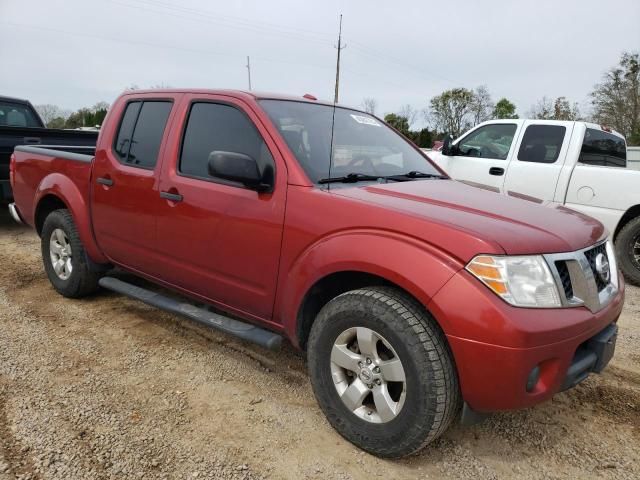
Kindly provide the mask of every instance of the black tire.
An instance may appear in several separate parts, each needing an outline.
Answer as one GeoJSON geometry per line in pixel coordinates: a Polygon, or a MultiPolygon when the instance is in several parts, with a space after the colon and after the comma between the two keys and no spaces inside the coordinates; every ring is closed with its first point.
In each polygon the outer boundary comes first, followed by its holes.
{"type": "Polygon", "coordinates": [[[636,285],[640,285],[640,263],[635,256],[640,254],[639,250],[635,248],[637,243],[640,242],[640,217],[636,217],[628,222],[621,230],[618,234],[615,242],[617,255],[620,267],[628,281],[636,285]]]}
{"type": "Polygon", "coordinates": [[[56,291],[67,298],[79,298],[95,292],[98,288],[98,281],[101,275],[90,268],[86,254],[70,212],[65,209],[59,209],[50,213],[45,220],[41,234],[41,248],[44,267],[50,281],[56,291]],[[51,256],[51,235],[57,229],[63,230],[71,247],[71,254],[70,259],[72,267],[70,275],[67,279],[63,279],[55,272],[51,256]]]}
{"type": "Polygon", "coordinates": [[[308,343],[308,357],[310,377],[316,398],[330,423],[342,436],[363,450],[380,457],[395,458],[406,456],[416,452],[445,432],[460,411],[461,399],[457,374],[452,356],[444,334],[426,309],[410,296],[393,288],[376,286],[347,292],[333,299],[322,308],[312,327],[308,343]],[[331,354],[334,343],[340,334],[353,327],[366,327],[383,336],[401,360],[406,379],[406,395],[404,403],[396,417],[385,423],[372,423],[359,417],[343,403],[333,382],[331,368],[331,354]]]}

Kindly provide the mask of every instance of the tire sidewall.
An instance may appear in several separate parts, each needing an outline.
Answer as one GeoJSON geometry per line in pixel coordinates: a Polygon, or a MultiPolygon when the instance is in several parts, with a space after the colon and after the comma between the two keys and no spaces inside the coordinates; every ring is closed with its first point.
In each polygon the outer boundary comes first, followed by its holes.
{"type": "Polygon", "coordinates": [[[50,281],[56,291],[66,296],[71,296],[80,289],[81,275],[86,263],[82,261],[82,255],[84,255],[84,251],[80,242],[74,224],[59,210],[51,213],[45,220],[41,234],[41,245],[43,262],[45,270],[50,281]],[[52,233],[55,229],[60,229],[64,231],[68,239],[71,246],[72,256],[71,255],[72,271],[70,277],[65,280],[61,279],[56,273],[53,267],[50,256],[50,241],[52,233]]]}
{"type": "Polygon", "coordinates": [[[640,285],[640,267],[634,258],[634,247],[637,240],[640,239],[640,217],[632,220],[623,227],[616,239],[616,251],[620,266],[627,279],[636,285],[640,285]]]}
{"type": "MultiPolygon", "coordinates": [[[[361,443],[378,443],[388,445],[400,444],[412,436],[420,437],[419,424],[426,425],[434,423],[436,413],[435,392],[430,392],[428,386],[434,383],[434,372],[429,368],[419,368],[415,351],[408,347],[416,342],[416,337],[412,330],[407,330],[401,317],[389,307],[371,297],[362,297],[360,302],[355,302],[348,308],[335,308],[330,302],[320,313],[310,336],[309,347],[309,368],[313,387],[317,398],[328,419],[345,438],[373,453],[381,456],[381,451],[373,451],[361,443]],[[331,351],[337,337],[343,332],[352,327],[367,327],[381,335],[391,344],[401,361],[405,372],[406,382],[406,396],[403,407],[397,417],[388,422],[379,424],[369,422],[360,418],[347,408],[339,396],[334,384],[331,373],[331,351]]],[[[382,453],[382,455],[392,457],[400,455],[382,453]]],[[[425,357],[427,352],[423,350],[425,357]]]]}

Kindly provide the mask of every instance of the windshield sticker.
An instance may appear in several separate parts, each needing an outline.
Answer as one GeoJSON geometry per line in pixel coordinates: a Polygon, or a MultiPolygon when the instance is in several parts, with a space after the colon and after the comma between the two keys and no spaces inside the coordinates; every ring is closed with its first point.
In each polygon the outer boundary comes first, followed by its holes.
{"type": "Polygon", "coordinates": [[[368,117],[353,114],[349,115],[357,122],[361,124],[370,125],[379,127],[382,125],[375,120],[375,119],[368,117]]]}

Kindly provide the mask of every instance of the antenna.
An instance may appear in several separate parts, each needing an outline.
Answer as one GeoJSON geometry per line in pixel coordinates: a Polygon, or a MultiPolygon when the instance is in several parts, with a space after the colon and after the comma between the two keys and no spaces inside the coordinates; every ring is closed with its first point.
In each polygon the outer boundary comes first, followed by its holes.
{"type": "MultiPolygon", "coordinates": [[[[341,45],[342,15],[340,14],[339,29],[337,52],[336,77],[335,86],[335,92],[333,106],[331,128],[331,135],[330,144],[329,159],[328,178],[331,178],[331,170],[333,155],[333,148],[334,134],[335,120],[336,104],[338,103],[339,93],[339,77],[340,57],[340,53],[342,49],[346,48],[346,45],[344,46],[341,45]]],[[[327,185],[327,190],[330,191],[331,181],[327,185]]]]}
{"type": "Polygon", "coordinates": [[[250,58],[251,57],[247,56],[247,62],[246,66],[248,73],[248,88],[251,92],[252,89],[251,80],[250,58]]]}

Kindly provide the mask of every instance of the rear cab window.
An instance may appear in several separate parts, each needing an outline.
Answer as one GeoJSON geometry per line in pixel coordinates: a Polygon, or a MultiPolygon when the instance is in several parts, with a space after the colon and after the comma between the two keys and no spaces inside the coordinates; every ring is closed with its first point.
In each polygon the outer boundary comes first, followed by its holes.
{"type": "Polygon", "coordinates": [[[518,153],[518,161],[541,163],[551,164],[557,162],[565,137],[566,131],[566,127],[558,125],[530,125],[526,128],[518,153]]]}
{"type": "Polygon", "coordinates": [[[144,101],[134,101],[127,104],[113,146],[114,153],[119,161],[123,164],[146,169],[153,169],[157,162],[158,155],[164,132],[172,106],[172,101],[164,100],[146,100],[144,101]]]}
{"type": "Polygon", "coordinates": [[[585,134],[579,158],[579,163],[589,165],[626,168],[627,164],[627,151],[625,139],[608,132],[592,128],[587,128],[585,134]]]}
{"type": "Polygon", "coordinates": [[[13,102],[0,101],[0,126],[37,128],[42,126],[40,122],[29,106],[13,102]]]}

